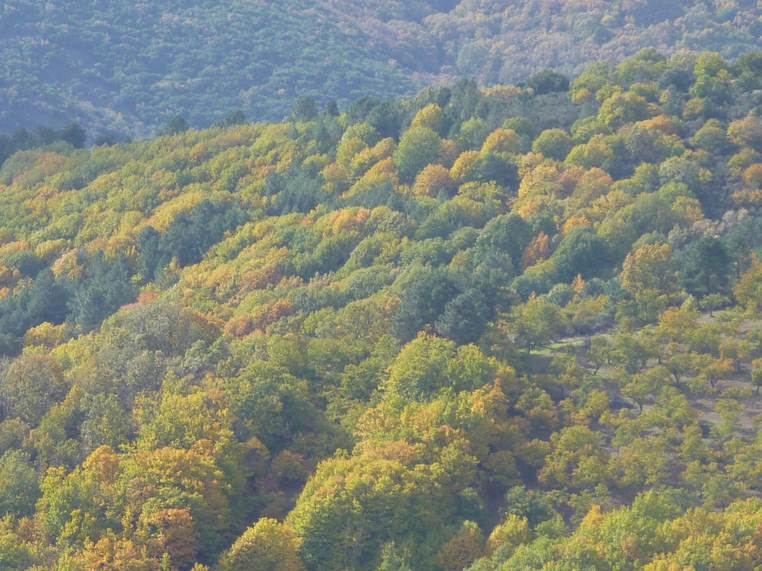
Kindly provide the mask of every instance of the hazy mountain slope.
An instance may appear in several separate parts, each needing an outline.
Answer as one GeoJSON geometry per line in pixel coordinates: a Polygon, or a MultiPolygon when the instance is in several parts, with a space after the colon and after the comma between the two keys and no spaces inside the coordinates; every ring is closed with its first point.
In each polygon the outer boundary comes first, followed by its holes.
{"type": "Polygon", "coordinates": [[[389,55],[368,43],[362,31],[334,17],[334,12],[301,0],[270,2],[239,0],[228,2],[175,0],[168,2],[83,1],[69,0],[52,3],[34,0],[13,0],[4,3],[0,17],[0,29],[4,37],[0,51],[0,98],[6,102],[0,110],[0,129],[7,130],[21,126],[55,124],[78,117],[90,130],[109,127],[141,135],[180,112],[195,124],[209,125],[232,109],[244,109],[252,117],[275,119],[289,112],[296,96],[306,94],[334,96],[346,101],[370,93],[382,93],[390,97],[413,88],[408,79],[388,62],[389,55]]]}
{"type": "Polygon", "coordinates": [[[731,58],[759,44],[761,11],[753,0],[715,2],[642,0],[575,2],[552,0],[403,2],[327,0],[250,1],[174,0],[166,2],[7,0],[0,11],[0,132],[40,125],[58,126],[77,119],[93,134],[109,129],[144,136],[180,112],[195,126],[208,126],[238,108],[254,119],[280,119],[289,113],[297,96],[312,95],[323,101],[333,98],[348,102],[370,93],[383,98],[416,92],[422,81],[448,81],[457,76],[474,76],[486,83],[514,81],[549,66],[573,73],[590,60],[620,59],[648,46],[668,52],[680,48],[716,50],[731,58]]]}
{"type": "Polygon", "coordinates": [[[589,63],[602,60],[617,61],[644,48],[655,48],[664,52],[681,49],[718,51],[729,58],[759,45],[762,11],[755,0],[742,0],[733,2],[676,0],[627,0],[614,2],[603,0],[579,1],[553,0],[521,0],[510,2],[483,0],[478,2],[463,2],[449,14],[431,16],[425,22],[439,42],[452,42],[448,54],[457,74],[473,75],[488,83],[516,81],[547,66],[574,74],[589,63]]]}

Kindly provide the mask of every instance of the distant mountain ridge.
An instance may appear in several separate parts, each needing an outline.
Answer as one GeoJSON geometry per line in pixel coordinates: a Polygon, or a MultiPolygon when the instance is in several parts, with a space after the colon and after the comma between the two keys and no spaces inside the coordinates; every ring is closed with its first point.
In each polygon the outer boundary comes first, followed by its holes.
{"type": "Polygon", "coordinates": [[[455,77],[472,76],[485,84],[512,82],[548,67],[576,73],[587,63],[601,59],[619,60],[649,46],[667,53],[679,49],[715,50],[730,58],[759,46],[761,12],[754,1],[742,0],[716,2],[639,0],[572,2],[553,0],[412,1],[284,0],[276,3],[260,1],[171,0],[163,3],[65,0],[53,3],[36,0],[7,0],[0,13],[0,132],[41,125],[59,127],[76,119],[93,134],[111,131],[139,136],[151,134],[176,114],[183,114],[192,125],[209,126],[238,108],[252,120],[279,119],[289,114],[297,97],[309,96],[346,103],[368,95],[386,98],[415,93],[425,83],[452,81],[455,77]]]}

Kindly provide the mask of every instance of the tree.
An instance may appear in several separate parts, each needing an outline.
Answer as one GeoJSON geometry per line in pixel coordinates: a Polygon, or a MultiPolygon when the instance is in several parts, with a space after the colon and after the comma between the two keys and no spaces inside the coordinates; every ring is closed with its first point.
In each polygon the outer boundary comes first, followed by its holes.
{"type": "Polygon", "coordinates": [[[540,232],[529,244],[522,255],[520,269],[525,270],[546,259],[550,253],[550,238],[545,232],[540,232]]]}
{"type": "Polygon", "coordinates": [[[55,277],[51,270],[45,269],[37,274],[32,288],[27,306],[32,326],[47,322],[57,325],[65,321],[67,313],[67,304],[69,297],[69,292],[55,277]]]}
{"type": "MultiPolygon", "coordinates": [[[[114,502],[123,512],[139,515],[139,526],[156,526],[156,539],[175,546],[177,557],[186,558],[189,552],[196,551],[200,560],[216,559],[226,542],[226,537],[231,526],[233,509],[230,496],[234,480],[221,469],[216,453],[213,446],[206,446],[202,444],[189,450],[162,448],[155,450],[141,450],[119,460],[116,467],[107,450],[97,449],[84,464],[84,473],[73,472],[69,477],[75,480],[82,479],[89,487],[95,474],[97,481],[95,492],[85,489],[84,493],[94,493],[93,501],[103,503],[93,514],[106,518],[118,517],[119,511],[114,509],[114,502]],[[187,510],[191,519],[179,512],[170,512],[157,516],[159,510],[187,510]],[[177,529],[186,529],[187,536],[177,535],[177,529]]],[[[77,518],[76,507],[67,503],[60,507],[69,509],[66,519],[77,518]]],[[[48,494],[56,494],[55,490],[48,489],[48,494]]],[[[43,485],[43,500],[47,489],[43,485]]],[[[69,500],[80,501],[75,497],[69,500]]]]}
{"type": "MultiPolygon", "coordinates": [[[[712,179],[712,173],[708,170],[702,167],[701,163],[691,157],[689,153],[686,153],[682,156],[672,157],[664,161],[659,167],[659,178],[661,183],[666,186],[670,183],[684,186],[698,197],[703,197],[708,186],[712,179]]],[[[676,190],[678,187],[673,186],[676,190]]]]}
{"type": "Polygon", "coordinates": [[[530,353],[534,348],[552,343],[563,335],[567,329],[567,319],[560,307],[542,298],[534,297],[527,302],[515,308],[510,316],[509,325],[518,342],[525,346],[530,353]]]}
{"type": "Polygon", "coordinates": [[[169,136],[180,134],[188,130],[190,127],[188,123],[182,115],[177,115],[169,120],[159,134],[169,136]]]}
{"type": "Polygon", "coordinates": [[[613,349],[609,340],[605,337],[601,335],[597,335],[591,339],[587,357],[588,362],[593,366],[593,375],[597,375],[601,368],[610,364],[613,357],[613,349]]]}
{"type": "Polygon", "coordinates": [[[588,169],[596,167],[606,170],[611,169],[615,159],[615,154],[610,144],[610,141],[600,135],[596,135],[586,143],[577,145],[570,151],[565,160],[566,164],[579,166],[588,169]]]}
{"type": "Polygon", "coordinates": [[[475,522],[467,521],[462,524],[461,528],[440,550],[437,557],[440,568],[444,571],[461,571],[467,568],[482,555],[484,540],[482,533],[478,525],[475,522]]]}
{"type": "Polygon", "coordinates": [[[703,103],[707,111],[711,113],[716,109],[723,107],[730,102],[732,95],[731,77],[729,73],[728,64],[717,52],[705,52],[698,56],[694,70],[695,76],[694,84],[690,89],[690,94],[703,103]]]}
{"type": "Polygon", "coordinates": [[[98,327],[103,320],[125,304],[134,301],[137,296],[137,289],[130,279],[129,268],[125,259],[120,257],[112,261],[107,259],[101,253],[89,261],[86,270],[86,275],[76,287],[69,302],[69,307],[72,317],[84,332],[88,332],[98,327]]]}
{"type": "Polygon", "coordinates": [[[525,143],[522,137],[512,129],[500,128],[492,132],[486,139],[482,148],[482,153],[502,153],[512,155],[521,154],[525,143]]]}
{"type": "Polygon", "coordinates": [[[728,129],[728,137],[736,144],[750,147],[758,152],[762,152],[762,118],[753,115],[744,119],[731,123],[728,129]]]}
{"type": "Polygon", "coordinates": [[[464,519],[459,513],[470,495],[469,488],[475,484],[474,459],[461,443],[454,442],[439,454],[442,469],[427,463],[414,447],[403,441],[379,446],[371,444],[351,456],[339,454],[321,464],[304,489],[287,521],[302,539],[301,554],[308,568],[330,571],[358,568],[378,562],[383,547],[392,542],[402,549],[411,548],[410,567],[414,569],[436,569],[436,555],[451,528],[453,520],[464,519]]]}
{"type": "Polygon", "coordinates": [[[668,294],[675,291],[675,266],[672,260],[672,250],[668,244],[647,244],[630,253],[624,261],[621,277],[622,286],[633,294],[641,294],[651,290],[661,294],[668,294]]]}
{"type": "Polygon", "coordinates": [[[403,117],[400,109],[396,102],[389,100],[385,101],[381,101],[373,97],[365,97],[350,106],[348,113],[351,123],[356,123],[365,122],[371,126],[383,137],[398,138],[403,121],[403,117]]]}
{"type": "Polygon", "coordinates": [[[700,372],[701,378],[707,381],[712,389],[715,389],[718,381],[727,378],[735,372],[735,367],[733,361],[730,359],[714,359],[706,362],[708,363],[702,367],[700,372]]]}
{"type": "Polygon", "coordinates": [[[486,252],[505,252],[510,256],[515,267],[520,267],[523,254],[532,239],[533,232],[529,223],[513,211],[512,213],[495,216],[482,230],[476,243],[476,248],[486,252]]]}
{"type": "Polygon", "coordinates": [[[473,117],[462,123],[458,132],[456,139],[460,148],[464,150],[473,150],[481,148],[490,132],[489,125],[482,119],[477,117],[473,117]]]}
{"type": "Polygon", "coordinates": [[[51,356],[30,354],[17,358],[0,377],[0,392],[4,406],[6,415],[12,418],[17,417],[31,425],[36,426],[51,406],[63,399],[67,391],[67,386],[60,365],[51,356]]]}
{"type": "Polygon", "coordinates": [[[663,439],[656,437],[638,439],[626,446],[621,447],[617,456],[611,459],[610,465],[611,477],[616,481],[618,486],[625,489],[636,490],[642,489],[647,486],[658,486],[663,485],[668,481],[670,474],[668,455],[663,439]]]}
{"type": "Polygon", "coordinates": [[[599,111],[598,118],[601,123],[611,129],[616,129],[626,124],[643,120],[649,117],[650,113],[650,108],[646,99],[640,95],[630,92],[621,92],[613,95],[604,101],[599,111]]]}
{"type": "Polygon", "coordinates": [[[355,157],[361,152],[374,145],[380,140],[380,136],[374,127],[367,123],[356,123],[347,128],[342,137],[336,149],[336,163],[348,169],[350,168],[355,157]]]}
{"type": "Polygon", "coordinates": [[[545,157],[559,161],[564,161],[574,145],[572,138],[563,129],[549,129],[541,133],[535,140],[532,146],[532,150],[545,156],[545,157]]]}
{"type": "Polygon", "coordinates": [[[519,516],[512,513],[507,515],[504,521],[496,526],[489,536],[486,545],[487,554],[495,554],[497,551],[501,557],[506,557],[513,553],[517,547],[529,543],[533,537],[527,517],[519,516]]]}
{"type": "Polygon", "coordinates": [[[413,270],[408,277],[409,281],[405,286],[400,296],[400,303],[394,315],[394,333],[402,341],[408,341],[415,337],[418,332],[435,323],[443,312],[447,304],[460,293],[460,289],[448,271],[437,268],[421,267],[413,270]]]}
{"type": "Polygon", "coordinates": [[[456,158],[450,171],[451,176],[456,183],[461,184],[474,180],[476,176],[476,172],[481,160],[481,153],[477,151],[465,151],[456,158]]]}
{"type": "Polygon", "coordinates": [[[427,128],[439,134],[444,133],[445,123],[445,119],[441,109],[438,105],[433,103],[428,105],[419,111],[414,118],[411,124],[411,128],[427,128]]]}
{"type": "Polygon", "coordinates": [[[0,517],[7,515],[23,516],[32,514],[34,510],[34,505],[39,495],[38,475],[27,453],[20,450],[9,450],[0,457],[0,517]]]}
{"type": "Polygon", "coordinates": [[[709,120],[695,134],[692,141],[695,146],[708,152],[720,152],[727,151],[730,146],[726,127],[719,120],[709,120]]]}
{"type": "Polygon", "coordinates": [[[84,129],[78,123],[71,123],[60,132],[60,139],[79,149],[84,147],[87,140],[87,135],[84,129]]]}
{"type": "Polygon", "coordinates": [[[338,117],[340,114],[338,103],[335,99],[332,99],[327,102],[324,109],[325,114],[331,117],[338,117]]]}
{"type": "Polygon", "coordinates": [[[437,197],[441,194],[448,196],[452,195],[456,188],[455,184],[451,177],[448,169],[441,165],[435,164],[430,164],[423,169],[417,177],[413,189],[413,193],[422,196],[437,197]]]}
{"type": "Polygon", "coordinates": [[[752,312],[759,312],[762,307],[762,262],[755,258],[751,266],[741,277],[735,287],[734,292],[737,300],[748,309],[752,312]]]}
{"type": "Polygon", "coordinates": [[[259,520],[242,534],[222,557],[219,565],[220,571],[305,571],[305,567],[298,554],[300,542],[293,529],[288,525],[269,518],[264,518],[259,520]]]}
{"type": "Polygon", "coordinates": [[[517,188],[519,182],[517,166],[513,160],[505,154],[497,153],[484,153],[480,155],[473,165],[473,170],[470,177],[472,181],[487,182],[493,182],[504,188],[513,189],[517,188]]]}
{"type": "Polygon", "coordinates": [[[552,70],[543,70],[530,78],[528,82],[528,86],[533,89],[536,95],[542,95],[555,92],[568,92],[570,85],[570,80],[565,76],[552,70]]]}
{"type": "MultiPolygon", "coordinates": [[[[672,20],[677,18],[683,14],[683,8],[679,5],[664,4],[656,0],[640,0],[638,1],[628,1],[624,3],[623,8],[626,15],[632,18],[637,25],[646,26],[659,23],[665,20],[672,20]]],[[[646,49],[642,51],[632,59],[636,61],[649,57],[649,52],[654,51],[646,49]]],[[[652,65],[656,63],[652,61],[652,65]]]]}
{"type": "Polygon", "coordinates": [[[435,329],[438,333],[455,341],[460,344],[476,342],[484,330],[487,323],[493,314],[492,306],[487,305],[482,292],[472,288],[454,298],[445,306],[442,314],[435,323],[435,329]]]}
{"type": "Polygon", "coordinates": [[[255,436],[263,442],[271,452],[277,452],[288,447],[292,440],[302,433],[307,433],[315,426],[318,414],[310,402],[307,383],[293,376],[286,368],[271,361],[255,361],[229,382],[229,392],[231,399],[231,407],[237,416],[237,431],[247,438],[255,436]]]}
{"type": "Polygon", "coordinates": [[[731,259],[721,240],[711,237],[702,237],[688,248],[683,257],[682,283],[687,291],[698,296],[705,296],[712,293],[723,293],[728,291],[731,259]]]}
{"type": "Polygon", "coordinates": [[[35,555],[33,546],[23,540],[15,523],[11,518],[0,519],[0,567],[9,571],[26,571],[33,568],[39,560],[35,555]]]}
{"type": "Polygon", "coordinates": [[[529,527],[534,528],[543,522],[547,521],[554,516],[554,511],[548,497],[539,491],[533,490],[529,490],[523,485],[512,486],[506,493],[505,498],[506,522],[510,521],[514,522],[519,531],[524,527],[521,523],[525,521],[529,527]]]}
{"type": "Polygon", "coordinates": [[[292,117],[295,122],[307,122],[313,120],[318,114],[318,108],[317,103],[314,98],[307,96],[303,96],[298,98],[294,106],[292,117]]]}
{"type": "Polygon", "coordinates": [[[106,571],[163,571],[173,569],[171,558],[167,555],[157,557],[149,554],[147,548],[133,540],[117,537],[113,531],[108,531],[96,541],[86,540],[81,552],[68,556],[61,556],[61,564],[64,568],[83,569],[100,569],[106,571]]]}
{"type": "Polygon", "coordinates": [[[762,189],[762,164],[758,163],[748,167],[743,174],[743,181],[747,188],[755,190],[762,189]]]}
{"type": "Polygon", "coordinates": [[[762,359],[756,359],[752,362],[751,371],[751,377],[752,383],[755,389],[755,392],[759,393],[759,391],[762,386],[762,359]]]}
{"type": "Polygon", "coordinates": [[[144,528],[141,532],[150,534],[149,544],[152,552],[157,556],[168,562],[176,568],[187,569],[191,567],[196,559],[197,534],[191,511],[186,508],[167,508],[149,514],[145,512],[141,522],[144,528]]]}
{"type": "Polygon", "coordinates": [[[82,407],[85,412],[80,428],[80,435],[83,451],[89,453],[103,445],[107,445],[115,448],[128,442],[134,434],[134,424],[131,415],[119,401],[115,394],[99,394],[83,396],[82,407]]]}
{"type": "Polygon", "coordinates": [[[142,230],[138,238],[138,248],[137,265],[138,271],[144,282],[150,282],[154,280],[157,270],[163,265],[169,263],[165,256],[161,251],[161,234],[152,227],[148,226],[142,230]]]}
{"type": "Polygon", "coordinates": [[[234,110],[226,114],[219,124],[222,127],[230,127],[244,124],[246,121],[246,117],[245,113],[241,110],[234,110]]]}
{"type": "MultiPolygon", "coordinates": [[[[224,203],[215,203],[205,199],[189,211],[182,212],[175,217],[168,229],[159,239],[158,247],[155,246],[155,234],[148,229],[141,233],[140,247],[145,249],[145,257],[140,259],[141,265],[145,262],[147,270],[154,264],[154,271],[164,265],[168,264],[172,258],[176,258],[182,267],[198,263],[211,245],[220,240],[228,230],[236,227],[245,216],[239,209],[224,203]]],[[[312,208],[312,190],[320,188],[319,184],[302,173],[291,177],[273,203],[273,207],[282,212],[312,208]],[[291,204],[292,197],[299,204],[291,204]]]]}
{"type": "Polygon", "coordinates": [[[105,132],[98,135],[94,140],[94,147],[107,147],[117,145],[120,141],[120,137],[116,134],[109,132],[105,132]]]}
{"type": "Polygon", "coordinates": [[[548,485],[555,485],[575,489],[592,488],[608,480],[608,464],[600,433],[595,432],[584,426],[568,426],[551,436],[552,452],[547,456],[545,464],[539,475],[540,481],[548,485]]]}
{"type": "Polygon", "coordinates": [[[403,181],[412,182],[415,178],[427,165],[437,162],[441,151],[441,138],[432,130],[425,127],[409,128],[402,137],[399,146],[394,155],[394,160],[403,181]]]}
{"type": "Polygon", "coordinates": [[[395,543],[386,544],[381,551],[380,561],[376,571],[413,571],[409,564],[408,558],[405,553],[400,553],[400,550],[396,548],[395,543]]]}
{"type": "Polygon", "coordinates": [[[389,369],[389,376],[383,384],[383,390],[386,399],[390,401],[413,402],[428,401],[436,397],[441,391],[449,389],[455,392],[478,389],[488,383],[495,371],[495,364],[473,346],[464,346],[458,349],[452,341],[425,334],[421,334],[403,348],[389,369]],[[463,366],[467,367],[467,374],[463,376],[463,366]]]}
{"type": "Polygon", "coordinates": [[[554,262],[559,280],[568,283],[578,275],[586,279],[599,276],[609,264],[610,258],[608,244],[593,231],[589,228],[580,228],[572,231],[565,237],[551,258],[554,262]]]}

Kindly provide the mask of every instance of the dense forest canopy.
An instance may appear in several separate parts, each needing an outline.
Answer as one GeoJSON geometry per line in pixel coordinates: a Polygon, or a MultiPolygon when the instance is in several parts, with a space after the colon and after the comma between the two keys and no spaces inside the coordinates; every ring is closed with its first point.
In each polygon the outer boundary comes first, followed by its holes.
{"type": "Polygon", "coordinates": [[[179,113],[194,126],[212,126],[237,109],[255,120],[279,120],[288,115],[298,96],[316,96],[324,103],[336,98],[343,106],[368,95],[384,99],[414,94],[424,83],[451,82],[458,77],[475,77],[483,85],[520,82],[549,66],[567,74],[578,74],[587,62],[602,60],[619,61],[643,48],[654,47],[666,54],[679,50],[712,50],[732,58],[759,47],[762,28],[757,0],[635,0],[574,2],[557,0],[412,0],[227,1],[177,0],[158,2],[58,0],[5,0],[0,9],[0,133],[43,125],[58,128],[76,120],[96,136],[112,132],[140,137],[151,134],[179,113]]]}
{"type": "Polygon", "coordinates": [[[10,570],[420,571],[758,569],[762,562],[762,236],[762,52],[729,60],[714,52],[666,56],[649,49],[619,64],[596,63],[570,82],[554,72],[537,75],[525,85],[480,89],[474,80],[428,89],[409,99],[360,101],[346,110],[300,102],[289,121],[187,130],[151,140],[84,149],[62,137],[12,155],[0,170],[0,568],[10,570]]]}

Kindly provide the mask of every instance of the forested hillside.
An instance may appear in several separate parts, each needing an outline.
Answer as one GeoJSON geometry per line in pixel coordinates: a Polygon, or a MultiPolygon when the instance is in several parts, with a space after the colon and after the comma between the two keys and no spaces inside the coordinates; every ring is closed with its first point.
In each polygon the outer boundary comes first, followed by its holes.
{"type": "Polygon", "coordinates": [[[543,74],[531,86],[479,89],[473,80],[428,89],[411,99],[353,105],[348,113],[302,109],[294,122],[246,124],[187,132],[142,142],[78,149],[64,141],[14,154],[0,169],[0,568],[8,570],[418,571],[756,569],[762,564],[762,314],[762,52],[729,61],[714,53],[665,57],[647,50],[619,65],[593,64],[569,85],[561,75],[543,74]]]}
{"type": "Polygon", "coordinates": [[[77,120],[95,137],[110,132],[141,137],[154,132],[179,113],[196,127],[206,127],[223,120],[230,113],[239,109],[253,120],[279,120],[288,115],[299,96],[317,96],[322,105],[335,98],[343,106],[369,94],[383,99],[414,94],[422,84],[473,76],[484,84],[516,83],[548,67],[576,75],[588,61],[623,59],[648,46],[667,53],[681,49],[717,51],[730,58],[759,47],[762,14],[756,0],[638,0],[575,2],[556,0],[475,1],[439,0],[391,1],[387,0],[253,1],[174,0],[161,2],[5,0],[0,13],[0,133],[43,126],[58,128],[77,120]]]}

